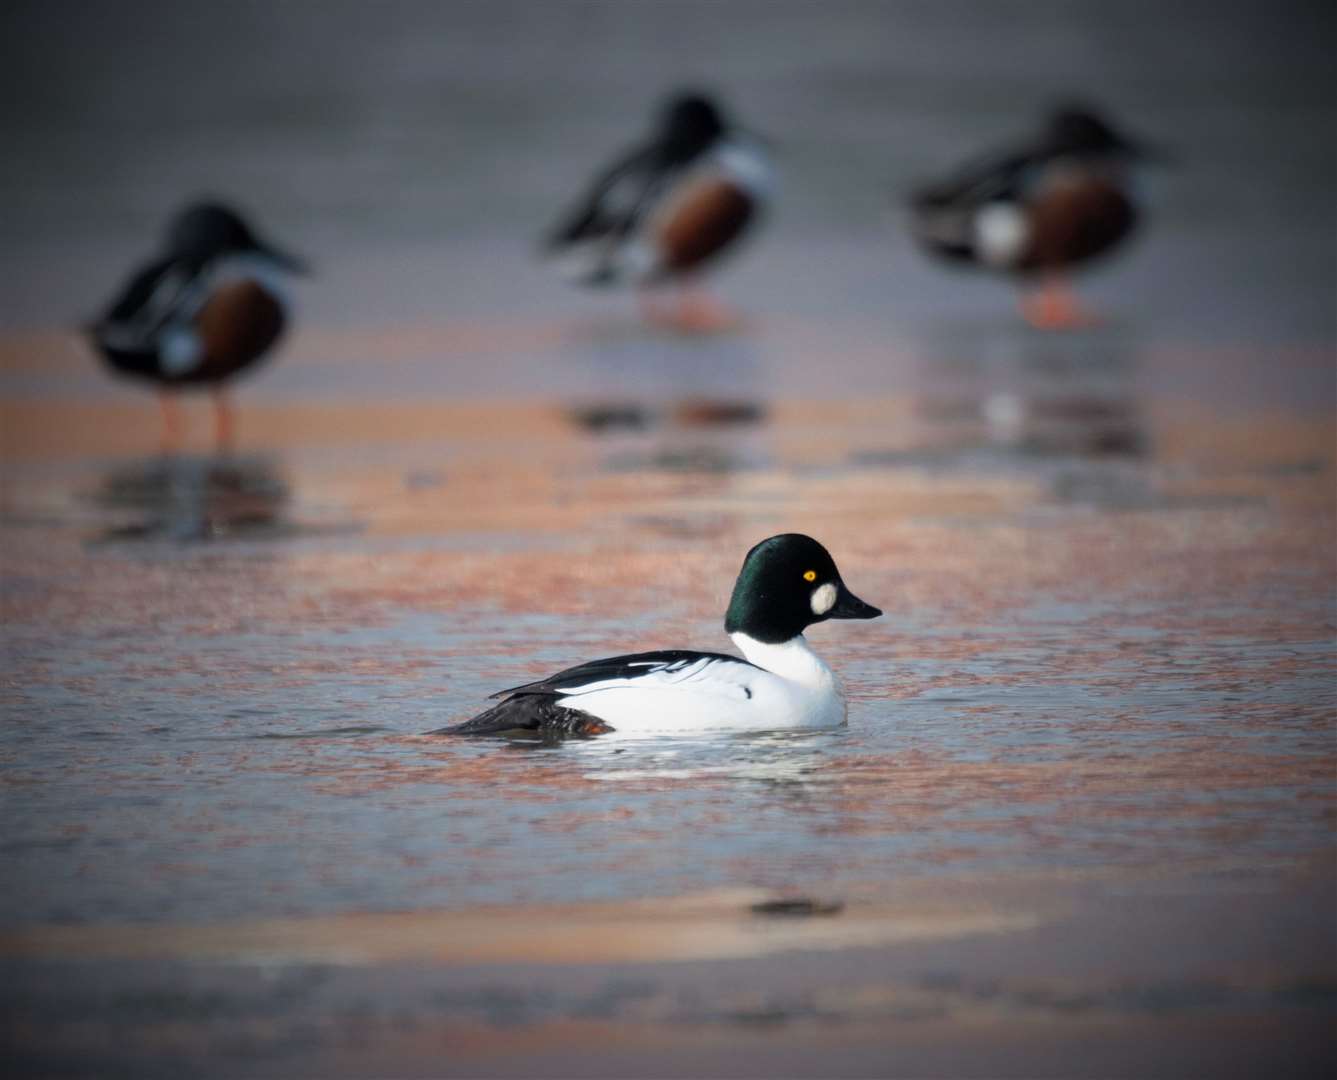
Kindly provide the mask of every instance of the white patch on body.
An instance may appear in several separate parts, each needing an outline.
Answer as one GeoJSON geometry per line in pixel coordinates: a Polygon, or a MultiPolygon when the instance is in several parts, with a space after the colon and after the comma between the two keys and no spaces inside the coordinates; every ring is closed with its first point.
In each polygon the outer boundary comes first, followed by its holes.
{"type": "Polygon", "coordinates": [[[815,615],[825,615],[836,603],[837,591],[835,585],[827,582],[812,592],[810,603],[811,609],[815,615]]]}
{"type": "Polygon", "coordinates": [[[799,635],[787,643],[767,645],[738,632],[731,637],[750,663],[705,658],[671,668],[572,688],[556,704],[586,712],[610,724],[620,736],[693,732],[735,732],[816,729],[840,726],[846,721],[845,702],[834,674],[799,635]]]}
{"type": "Polygon", "coordinates": [[[755,201],[759,202],[773,197],[777,184],[775,171],[768,157],[761,148],[751,142],[740,139],[729,139],[721,142],[705,156],[705,166],[727,177],[755,201]]]}
{"type": "Polygon", "coordinates": [[[239,281],[252,281],[262,289],[282,308],[286,308],[291,301],[292,285],[290,273],[272,259],[259,252],[248,252],[226,257],[215,262],[207,275],[207,290],[209,294],[221,286],[239,281]]]}
{"type": "Polygon", "coordinates": [[[159,366],[163,374],[173,377],[180,377],[190,373],[199,366],[203,358],[203,348],[201,340],[192,325],[178,323],[164,327],[159,336],[158,348],[159,366]]]}
{"type": "Polygon", "coordinates": [[[1012,203],[995,202],[986,204],[977,211],[973,224],[975,250],[982,261],[991,266],[1004,268],[1014,265],[1024,254],[1030,238],[1030,229],[1023,211],[1012,203]]]}

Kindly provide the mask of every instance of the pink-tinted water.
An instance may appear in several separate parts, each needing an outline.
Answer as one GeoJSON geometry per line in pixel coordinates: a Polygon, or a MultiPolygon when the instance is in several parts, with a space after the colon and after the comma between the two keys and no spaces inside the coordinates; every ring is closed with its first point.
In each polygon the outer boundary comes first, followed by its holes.
{"type": "MultiPolygon", "coordinates": [[[[590,430],[588,415],[556,405],[498,407],[470,426],[468,406],[341,408],[341,445],[283,448],[234,459],[30,461],[6,475],[6,890],[0,905],[3,923],[215,920],[260,915],[666,895],[725,885],[842,886],[911,874],[1311,857],[1329,850],[1333,809],[1332,432],[1329,415],[1240,410],[1228,416],[1116,394],[1076,367],[1062,394],[929,392],[856,402],[767,400],[745,415],[651,399],[621,428],[590,430]],[[725,647],[719,618],[742,552],[759,537],[792,528],[822,537],[853,586],[888,611],[878,623],[820,626],[811,638],[844,677],[851,701],[849,729],[832,734],[525,749],[424,738],[420,733],[476,711],[488,693],[584,658],[659,646],[725,647]],[[414,443],[395,435],[417,424],[432,435],[414,443]]],[[[278,407],[252,415],[257,442],[302,416],[278,407]]],[[[60,427],[65,405],[27,406],[60,427]]]]}
{"type": "MultiPolygon", "coordinates": [[[[578,905],[754,889],[758,895],[817,895],[853,905],[835,939],[810,944],[869,972],[805,962],[801,983],[783,990],[778,966],[724,976],[646,969],[647,1000],[617,990],[642,946],[617,945],[587,992],[534,991],[552,975],[486,972],[512,996],[479,1014],[478,980],[449,963],[430,977],[379,967],[384,1007],[442,1034],[466,1074],[491,1058],[490,1030],[530,1030],[532,1050],[587,1068],[583,1040],[615,1034],[643,1048],[690,1029],[673,1070],[722,1069],[705,1035],[717,1024],[779,1023],[820,1072],[809,1023],[846,1024],[848,1068],[876,1075],[888,1017],[902,1017],[934,1064],[973,1015],[987,1020],[981,1061],[997,1061],[999,1025],[1025,1006],[1025,1047],[1076,1006],[1131,1037],[1144,1010],[1158,1019],[1142,1037],[1166,1048],[1212,1041],[1174,1025],[1240,1011],[1281,1027],[1248,1040],[1252,1053],[1317,1060],[1307,1026],[1331,995],[1332,934],[1313,906],[1328,904],[1335,797],[1333,414],[1277,402],[1193,405],[1142,390],[1144,354],[1111,364],[1049,344],[1030,362],[887,367],[906,388],[863,398],[571,394],[566,400],[252,404],[243,412],[248,451],[231,459],[127,455],[126,441],[153,437],[148,404],[103,394],[19,401],[5,410],[4,547],[3,947],[16,980],[17,1044],[40,1062],[58,1030],[79,1061],[196,1061],[213,1040],[253,1039],[260,1061],[281,1070],[308,1031],[368,992],[367,977],[331,976],[323,964],[347,945],[398,963],[405,943],[469,940],[498,961],[537,955],[542,937],[507,945],[499,923],[422,922],[393,933],[361,921],[383,912],[468,913],[498,907],[558,928],[587,917],[578,905]],[[845,680],[850,725],[835,733],[522,746],[442,740],[421,733],[477,711],[487,694],[585,658],[655,647],[727,648],[719,622],[742,551],[762,536],[790,529],[821,537],[856,591],[887,610],[883,620],[816,627],[810,637],[845,680]],[[193,986],[200,999],[177,1057],[148,1050],[181,1018],[157,1005],[135,1006],[129,1051],[68,1027],[73,1014],[101,1016],[193,986]],[[263,1032],[237,1018],[262,1006],[244,972],[258,955],[317,980],[292,989],[263,1032]],[[220,928],[225,969],[188,966],[204,945],[190,934],[136,939],[125,926],[220,928]],[[1017,966],[971,944],[983,932],[1044,958],[1031,982],[1007,983],[1017,966]],[[83,957],[113,996],[85,1002],[59,967],[83,957]],[[1257,944],[1231,928],[1242,895],[1277,935],[1257,944]],[[594,1035],[576,1020],[607,997],[612,1026],[594,1035]],[[155,939],[184,967],[136,966],[155,939]],[[861,910],[911,888],[900,908],[861,910]],[[926,935],[958,944],[890,947],[926,935]],[[1141,903],[1137,932],[1116,913],[1141,903]],[[258,948],[245,926],[269,919],[258,948]]],[[[430,1045],[385,1038],[363,1017],[368,1059],[315,1035],[323,1070],[413,1070],[434,1059],[430,1045]]],[[[757,948],[703,922],[691,955],[723,959],[757,948]]],[[[677,941],[651,912],[621,942],[677,941]]],[[[1160,379],[1201,361],[1167,353],[1160,379]]],[[[1092,1065],[1127,1062],[1123,1037],[1092,1065]]]]}

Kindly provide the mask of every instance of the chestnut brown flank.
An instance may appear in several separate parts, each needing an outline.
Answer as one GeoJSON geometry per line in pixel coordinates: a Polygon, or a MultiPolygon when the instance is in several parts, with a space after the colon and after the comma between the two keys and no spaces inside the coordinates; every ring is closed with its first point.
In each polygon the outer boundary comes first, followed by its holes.
{"type": "Polygon", "coordinates": [[[283,313],[277,302],[254,281],[244,280],[223,285],[213,294],[197,316],[196,324],[203,347],[204,360],[200,368],[191,375],[195,381],[209,381],[224,378],[246,366],[261,355],[277,340],[283,329],[283,313]]]}
{"type": "Polygon", "coordinates": [[[1031,242],[1018,268],[1024,271],[1054,269],[1078,263],[1106,251],[1127,236],[1135,223],[1135,211],[1126,197],[1109,179],[1087,172],[1063,174],[1039,192],[1029,211],[1031,242]]]}
{"type": "Polygon", "coordinates": [[[692,184],[666,207],[653,232],[666,271],[678,273],[691,269],[714,255],[736,238],[753,216],[752,201],[731,181],[715,178],[692,184]]]}

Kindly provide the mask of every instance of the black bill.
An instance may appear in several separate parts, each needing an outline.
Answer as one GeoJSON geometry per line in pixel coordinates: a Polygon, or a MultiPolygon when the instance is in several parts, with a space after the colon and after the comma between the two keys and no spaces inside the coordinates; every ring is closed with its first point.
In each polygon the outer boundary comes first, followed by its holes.
{"type": "Polygon", "coordinates": [[[884,613],[879,609],[863,601],[856,596],[841,582],[838,586],[837,598],[835,604],[828,613],[828,618],[839,619],[872,619],[880,616],[884,613]]]}

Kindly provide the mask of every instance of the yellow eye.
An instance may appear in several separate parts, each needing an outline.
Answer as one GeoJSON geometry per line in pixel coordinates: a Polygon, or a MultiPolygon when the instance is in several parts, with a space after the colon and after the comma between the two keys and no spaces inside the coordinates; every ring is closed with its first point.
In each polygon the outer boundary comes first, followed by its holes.
{"type": "Polygon", "coordinates": [[[813,570],[808,570],[803,575],[804,580],[808,582],[814,582],[818,574],[813,570]]]}

